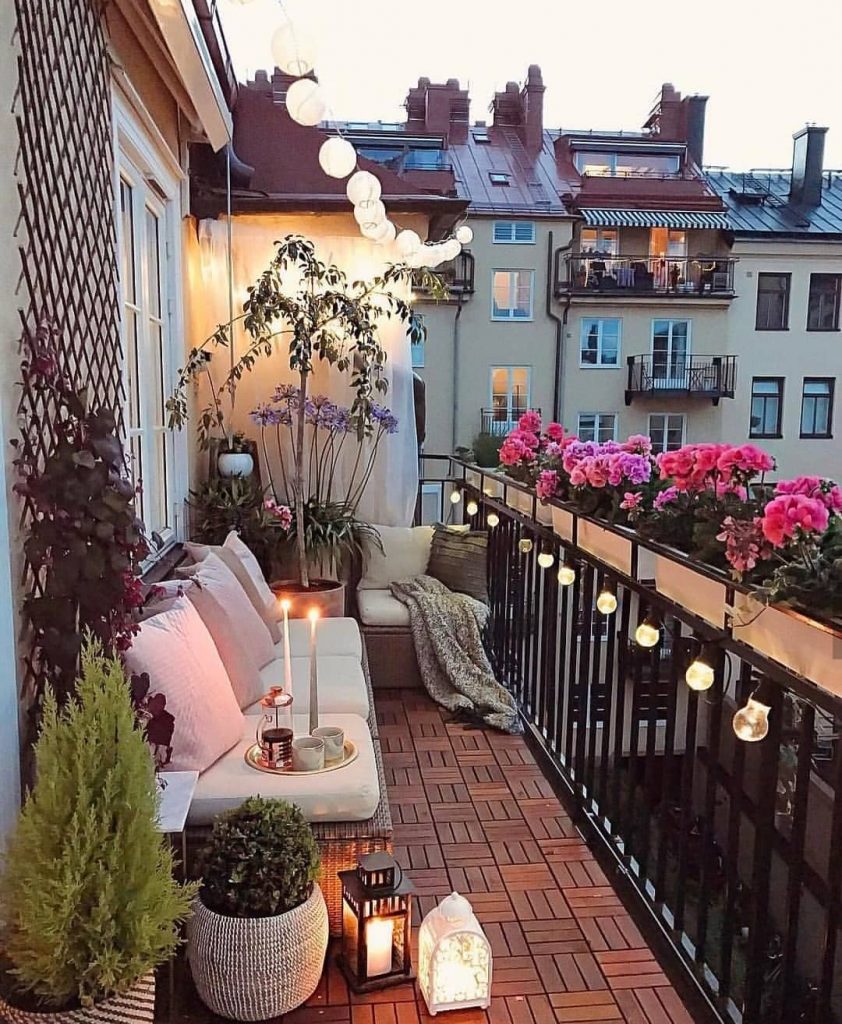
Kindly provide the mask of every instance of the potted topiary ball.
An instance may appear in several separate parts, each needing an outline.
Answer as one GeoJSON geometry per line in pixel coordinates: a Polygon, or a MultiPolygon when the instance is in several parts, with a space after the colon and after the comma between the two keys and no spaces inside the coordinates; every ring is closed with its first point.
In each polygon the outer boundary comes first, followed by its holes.
{"type": "Polygon", "coordinates": [[[88,637],[82,652],[82,671],[75,694],[61,710],[49,690],[45,698],[41,731],[35,750],[37,778],[7,849],[0,887],[0,942],[4,963],[0,970],[0,1019],[15,1024],[141,1024],[154,1020],[154,969],[172,956],[179,942],[179,926],[188,914],[197,889],[174,881],[171,849],[157,827],[157,789],[152,756],[132,708],[129,687],[119,659],[105,657],[99,644],[88,637]]]}
{"type": "Polygon", "coordinates": [[[312,831],[298,808],[286,802],[255,797],[215,819],[210,842],[200,858],[201,890],[188,926],[188,958],[198,994],[207,1007],[219,1015],[244,1022],[277,1017],[303,1004],[315,991],[322,973],[329,932],[327,906],[316,880],[319,868],[319,853],[312,831]]]}
{"type": "Polygon", "coordinates": [[[220,476],[225,478],[240,477],[249,477],[254,469],[254,462],[248,440],[242,432],[236,432],[228,439],[219,452],[217,461],[218,469],[220,476]]]}

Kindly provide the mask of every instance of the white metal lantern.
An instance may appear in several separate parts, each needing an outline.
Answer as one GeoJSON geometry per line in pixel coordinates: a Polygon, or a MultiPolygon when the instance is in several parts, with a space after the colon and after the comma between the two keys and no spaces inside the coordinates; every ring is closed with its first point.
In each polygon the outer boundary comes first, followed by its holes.
{"type": "Polygon", "coordinates": [[[418,953],[418,980],[430,1014],[473,1007],[486,1008],[491,1004],[492,958],[491,947],[467,899],[454,892],[425,917],[420,927],[418,953]]]}
{"type": "Polygon", "coordinates": [[[381,193],[381,183],[375,175],[367,171],[356,171],[347,182],[346,192],[348,199],[355,207],[379,200],[381,193]]]}
{"type": "Polygon", "coordinates": [[[315,126],[322,120],[326,111],[326,104],[319,84],[310,78],[300,78],[289,86],[286,96],[286,106],[291,119],[304,126],[315,126]]]}
{"type": "Polygon", "coordinates": [[[344,178],[351,174],[356,165],[357,155],[353,145],[345,139],[337,136],[327,139],[321,146],[319,152],[319,162],[326,175],[339,179],[344,178]]]}
{"type": "Polygon", "coordinates": [[[309,33],[287,20],[273,33],[270,44],[271,52],[276,65],[286,73],[298,77],[309,74],[315,67],[315,43],[309,33]]]}

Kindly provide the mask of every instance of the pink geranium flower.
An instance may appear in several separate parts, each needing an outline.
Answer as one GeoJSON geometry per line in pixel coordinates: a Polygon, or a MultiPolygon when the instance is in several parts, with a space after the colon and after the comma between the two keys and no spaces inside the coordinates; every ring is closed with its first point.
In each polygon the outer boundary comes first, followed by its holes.
{"type": "Polygon", "coordinates": [[[530,433],[537,435],[541,430],[542,423],[540,414],[534,411],[528,411],[522,415],[518,421],[518,429],[530,433]]]}
{"type": "Polygon", "coordinates": [[[565,432],[563,426],[556,422],[551,422],[546,428],[545,433],[549,440],[558,444],[561,444],[565,438],[565,432]]]}
{"type": "Polygon", "coordinates": [[[775,495],[799,494],[815,498],[822,501],[830,511],[838,512],[842,511],[842,489],[832,480],[815,476],[801,476],[791,480],[779,481],[775,488],[775,495]]]}
{"type": "Polygon", "coordinates": [[[829,521],[829,512],[827,506],[820,499],[798,494],[786,494],[773,498],[765,507],[761,521],[762,535],[776,547],[783,547],[789,540],[800,539],[815,533],[822,533],[827,529],[829,521]]]}
{"type": "Polygon", "coordinates": [[[559,479],[557,471],[553,470],[544,470],[539,473],[535,488],[538,498],[544,500],[554,497],[557,492],[559,479]]]}
{"type": "Polygon", "coordinates": [[[620,508],[630,511],[639,508],[643,500],[643,496],[641,493],[625,492],[623,500],[620,504],[620,508]]]}

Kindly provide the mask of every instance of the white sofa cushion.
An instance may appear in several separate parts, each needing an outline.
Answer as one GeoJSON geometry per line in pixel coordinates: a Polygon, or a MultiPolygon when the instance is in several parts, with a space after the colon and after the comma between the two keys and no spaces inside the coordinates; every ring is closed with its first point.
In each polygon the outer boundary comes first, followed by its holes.
{"type": "MultiPolygon", "coordinates": [[[[367,686],[360,661],[352,656],[322,655],[320,649],[318,659],[319,708],[322,713],[356,714],[365,719],[370,711],[367,686]]],[[[291,657],[293,708],[294,713],[309,714],[309,687],[310,657],[305,657],[291,657]]],[[[282,655],[261,669],[260,674],[263,693],[267,692],[271,686],[284,686],[284,664],[282,655]]],[[[257,705],[247,708],[245,714],[256,714],[260,712],[257,705]]],[[[254,701],[259,701],[261,693],[254,701]]]]}
{"type": "Polygon", "coordinates": [[[357,595],[358,608],[361,620],[365,625],[374,626],[393,626],[408,627],[410,622],[409,613],[407,607],[395,598],[389,590],[358,590],[357,595]]]}
{"type": "Polygon", "coordinates": [[[172,770],[205,770],[236,743],[241,735],[243,717],[221,659],[210,633],[188,597],[178,597],[171,602],[167,609],[143,621],[125,657],[126,670],[131,674],[148,672],[151,692],[160,692],[166,699],[166,708],[174,717],[173,751],[170,766],[172,770]]]}
{"type": "MultiPolygon", "coordinates": [[[[362,644],[360,630],[355,619],[347,617],[327,617],[319,620],[317,629],[318,649],[319,655],[342,655],[354,657],[360,662],[362,658],[362,644]]],[[[290,619],[289,626],[291,653],[293,657],[305,657],[309,654],[310,634],[310,625],[308,619],[290,619]]],[[[275,648],[275,657],[281,657],[283,652],[283,643],[275,648]]]]}
{"type": "MultiPolygon", "coordinates": [[[[354,762],[340,769],[315,775],[271,774],[257,771],[245,763],[245,751],[254,743],[258,716],[244,718],[241,741],[200,775],[186,823],[195,826],[210,825],[217,814],[239,806],[249,796],[284,799],[299,806],[307,820],[312,822],[363,821],[373,817],[380,800],[380,789],[372,739],[366,721],[355,715],[327,714],[320,717],[321,724],[339,726],[357,746],[360,753],[354,762]]],[[[294,730],[297,736],[308,734],[307,716],[294,716],[294,730]]]]}
{"type": "Polygon", "coordinates": [[[366,558],[364,574],[358,586],[360,590],[377,590],[388,589],[390,583],[424,574],[428,564],[434,530],[432,526],[404,527],[376,526],[383,548],[382,553],[373,541],[366,540],[366,558]]]}

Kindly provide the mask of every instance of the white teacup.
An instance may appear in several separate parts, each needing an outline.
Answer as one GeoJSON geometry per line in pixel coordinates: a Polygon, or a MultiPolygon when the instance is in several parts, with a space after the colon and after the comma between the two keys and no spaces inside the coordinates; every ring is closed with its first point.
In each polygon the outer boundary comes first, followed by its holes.
{"type": "Polygon", "coordinates": [[[304,736],[293,739],[292,748],[293,771],[311,771],[323,768],[325,761],[325,744],[322,738],[314,736],[304,736]]]}
{"type": "Polygon", "coordinates": [[[344,731],[342,728],[333,726],[325,726],[314,729],[312,733],[312,737],[317,737],[322,739],[324,743],[324,754],[326,762],[335,761],[344,757],[344,731]]]}

